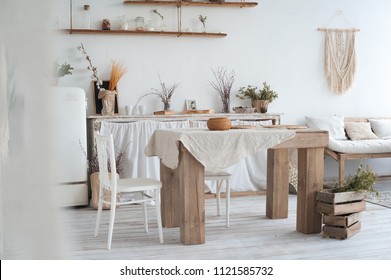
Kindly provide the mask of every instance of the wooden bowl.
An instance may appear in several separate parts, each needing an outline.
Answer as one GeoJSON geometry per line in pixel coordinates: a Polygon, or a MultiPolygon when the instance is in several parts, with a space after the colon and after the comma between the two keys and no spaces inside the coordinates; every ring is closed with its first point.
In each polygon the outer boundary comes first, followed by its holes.
{"type": "Polygon", "coordinates": [[[231,127],[231,122],[228,118],[224,117],[219,117],[221,118],[209,118],[207,122],[207,126],[209,130],[229,130],[231,127]]]}

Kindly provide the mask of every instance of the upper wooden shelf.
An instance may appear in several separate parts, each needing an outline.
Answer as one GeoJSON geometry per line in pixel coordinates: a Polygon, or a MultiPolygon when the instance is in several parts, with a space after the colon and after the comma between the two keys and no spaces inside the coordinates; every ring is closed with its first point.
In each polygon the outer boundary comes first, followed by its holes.
{"type": "Polygon", "coordinates": [[[258,5],[258,3],[256,2],[224,2],[220,3],[214,2],[202,2],[196,1],[192,2],[180,1],[145,1],[147,0],[142,1],[138,0],[137,1],[133,1],[129,0],[131,1],[123,1],[124,4],[131,5],[145,5],[176,6],[196,6],[217,7],[254,7],[258,5]]]}
{"type": "Polygon", "coordinates": [[[82,29],[61,29],[63,32],[71,34],[104,34],[108,35],[112,34],[135,35],[158,35],[165,36],[188,37],[214,37],[219,38],[224,37],[228,35],[225,33],[212,33],[206,32],[208,33],[198,32],[187,32],[165,31],[147,31],[125,30],[102,30],[82,29]]]}

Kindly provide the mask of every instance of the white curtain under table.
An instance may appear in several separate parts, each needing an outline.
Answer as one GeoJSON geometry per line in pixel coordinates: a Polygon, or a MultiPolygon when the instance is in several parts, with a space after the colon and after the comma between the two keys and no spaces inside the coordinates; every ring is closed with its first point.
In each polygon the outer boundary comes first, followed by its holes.
{"type": "MultiPolygon", "coordinates": [[[[160,179],[160,163],[158,157],[146,157],[144,153],[147,144],[154,131],[158,129],[183,128],[194,127],[206,127],[206,121],[181,120],[171,121],[142,120],[133,122],[118,122],[102,121],[101,124],[100,134],[105,135],[112,133],[113,135],[116,152],[124,150],[126,159],[123,166],[123,170],[120,174],[120,178],[143,177],[147,177],[156,179],[160,179]]],[[[266,174],[267,154],[267,150],[261,150],[256,155],[250,156],[224,170],[232,174],[231,181],[231,189],[233,192],[244,191],[253,191],[266,190],[266,174]]],[[[232,125],[270,125],[271,121],[233,121],[232,125]]],[[[205,186],[205,191],[215,193],[215,186],[207,182],[205,186]]]]}

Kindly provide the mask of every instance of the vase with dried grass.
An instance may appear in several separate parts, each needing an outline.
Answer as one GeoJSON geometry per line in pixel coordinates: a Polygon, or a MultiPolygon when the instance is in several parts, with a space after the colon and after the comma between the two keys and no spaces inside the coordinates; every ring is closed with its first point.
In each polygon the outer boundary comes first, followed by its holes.
{"type": "Polygon", "coordinates": [[[114,61],[113,60],[112,65],[111,74],[109,83],[109,87],[106,91],[106,89],[100,91],[97,98],[102,99],[102,112],[101,110],[102,115],[114,115],[115,103],[115,98],[118,93],[117,94],[116,88],[119,81],[122,77],[127,71],[127,68],[120,64],[114,61]]]}
{"type": "Polygon", "coordinates": [[[215,90],[216,90],[220,97],[222,102],[222,113],[230,113],[230,101],[231,89],[235,78],[235,74],[234,70],[230,71],[222,67],[219,67],[216,71],[212,70],[213,73],[215,78],[215,81],[211,81],[210,83],[215,90]]]}

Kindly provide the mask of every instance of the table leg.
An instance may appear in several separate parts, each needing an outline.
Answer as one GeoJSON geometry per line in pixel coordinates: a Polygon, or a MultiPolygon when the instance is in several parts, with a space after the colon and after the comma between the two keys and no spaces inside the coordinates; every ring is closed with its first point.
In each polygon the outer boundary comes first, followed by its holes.
{"type": "Polygon", "coordinates": [[[275,219],[288,218],[288,207],[289,185],[289,156],[288,149],[284,148],[285,149],[268,149],[267,154],[267,186],[266,209],[266,215],[268,218],[275,219]]]}
{"type": "Polygon", "coordinates": [[[321,214],[316,209],[316,192],[323,189],[324,171],[324,148],[300,148],[298,151],[298,180],[297,203],[297,231],[308,234],[311,233],[319,233],[321,230],[321,214]]]}
{"type": "Polygon", "coordinates": [[[161,196],[161,207],[162,223],[163,227],[170,228],[175,227],[179,227],[180,223],[179,196],[179,173],[178,168],[174,170],[167,167],[160,161],[160,179],[162,183],[161,196]]]}
{"type": "Polygon", "coordinates": [[[179,164],[177,169],[181,175],[179,179],[180,211],[180,236],[181,242],[187,245],[201,244],[205,243],[205,218],[204,195],[204,166],[196,159],[180,144],[179,164]]]}

